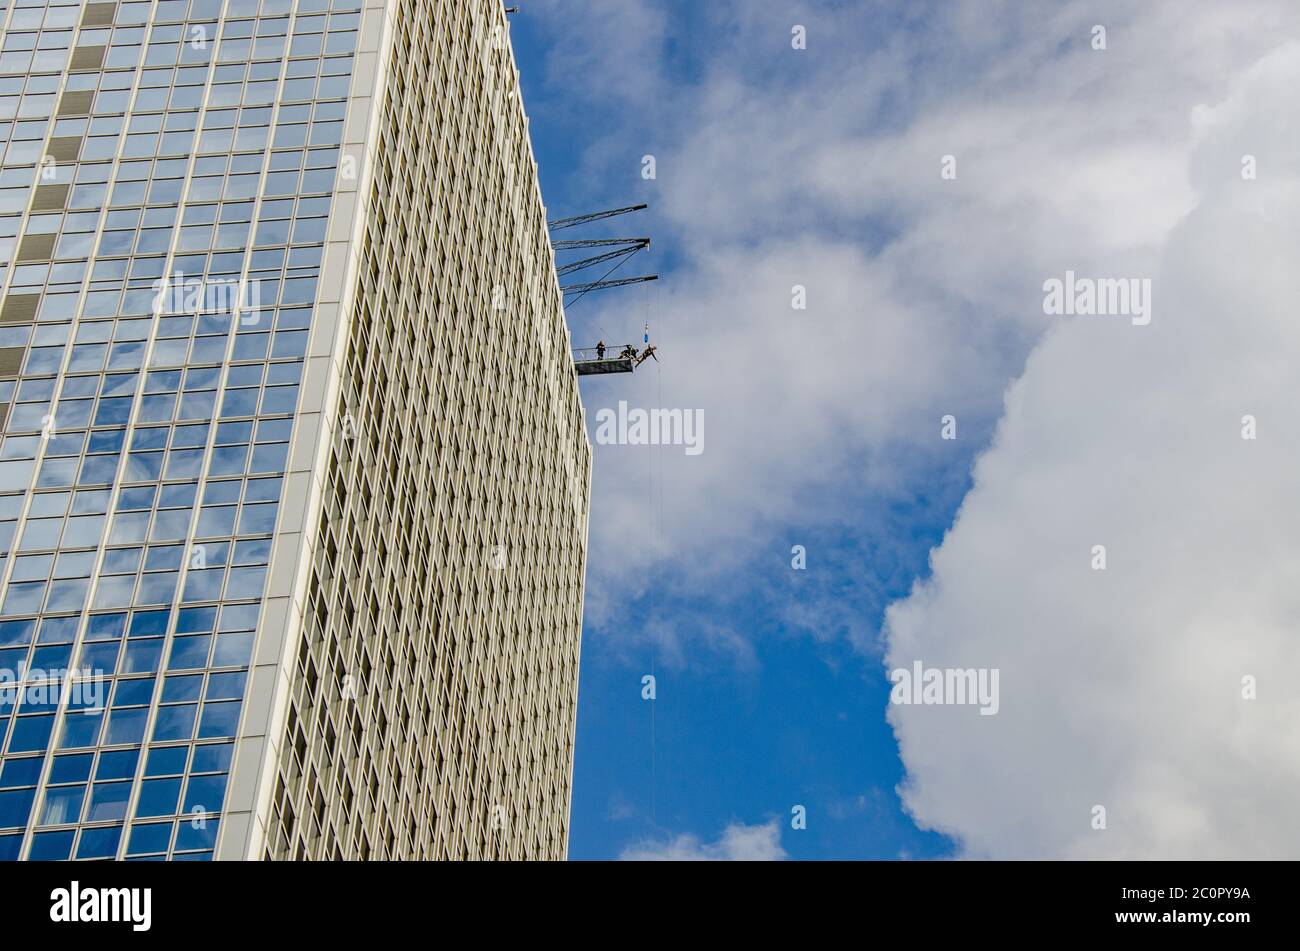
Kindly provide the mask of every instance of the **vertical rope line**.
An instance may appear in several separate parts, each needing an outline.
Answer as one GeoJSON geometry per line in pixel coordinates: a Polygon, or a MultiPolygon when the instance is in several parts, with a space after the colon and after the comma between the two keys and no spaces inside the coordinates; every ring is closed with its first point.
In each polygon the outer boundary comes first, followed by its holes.
{"type": "MultiPolygon", "coordinates": [[[[650,742],[651,748],[651,802],[652,824],[657,828],[657,733],[656,729],[657,681],[656,663],[657,659],[656,636],[651,626],[650,632],[650,673],[656,692],[651,704],[650,742]]],[[[661,526],[656,523],[654,480],[655,443],[647,444],[647,493],[651,559],[651,575],[656,569],[658,540],[661,526]]],[[[650,288],[646,288],[643,296],[644,322],[646,329],[645,346],[649,347],[650,288]]],[[[655,584],[652,578],[648,600],[650,607],[649,615],[653,625],[656,614],[655,584]]],[[[659,369],[656,365],[657,377],[659,369]]]]}

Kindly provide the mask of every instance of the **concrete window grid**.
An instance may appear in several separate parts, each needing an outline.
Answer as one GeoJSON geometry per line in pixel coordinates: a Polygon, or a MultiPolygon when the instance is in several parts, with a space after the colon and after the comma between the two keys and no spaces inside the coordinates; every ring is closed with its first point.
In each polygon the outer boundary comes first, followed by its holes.
{"type": "MultiPolygon", "coordinates": [[[[443,659],[442,685],[455,684],[454,697],[449,699],[452,717],[463,723],[468,716],[470,722],[476,722],[472,711],[466,705],[477,697],[487,697],[486,720],[501,719],[502,713],[492,711],[493,701],[480,672],[483,660],[481,648],[471,654],[467,646],[476,640],[463,630],[457,631],[457,624],[464,625],[465,617],[455,618],[455,607],[450,611],[444,606],[441,626],[447,649],[440,652],[444,659],[450,655],[461,676],[455,676],[448,661],[443,659]],[[479,683],[473,692],[465,687],[467,681],[472,683],[477,679],[479,683]]],[[[361,280],[363,297],[369,295],[374,302],[370,312],[387,316],[384,311],[391,305],[388,298],[393,289],[391,280],[385,281],[379,277],[388,269],[385,264],[400,256],[384,248],[384,238],[389,232],[392,221],[401,219],[401,208],[392,208],[390,203],[374,209],[369,233],[370,245],[365,252],[370,259],[368,271],[363,269],[361,280]],[[374,250],[375,242],[380,242],[379,261],[374,250]]],[[[344,376],[361,376],[360,418],[367,421],[360,424],[359,428],[366,426],[370,417],[363,415],[367,411],[383,416],[391,408],[383,406],[377,397],[376,368],[371,362],[372,355],[390,353],[391,341],[385,340],[380,333],[360,334],[354,340],[349,363],[344,376]]],[[[384,442],[390,442],[398,427],[390,425],[372,426],[373,435],[367,440],[358,437],[359,447],[352,458],[351,465],[331,466],[331,481],[347,477],[343,474],[349,467],[352,473],[360,472],[372,482],[382,463],[391,467],[395,461],[391,458],[384,458],[382,448],[384,442]]],[[[293,805],[281,794],[277,799],[277,811],[281,816],[310,814],[308,834],[292,844],[286,829],[280,829],[275,840],[269,844],[268,854],[307,854],[311,841],[324,842],[330,837],[318,838],[313,827],[320,821],[314,810],[305,810],[306,801],[293,805]]],[[[445,525],[440,528],[443,561],[456,552],[472,551],[471,539],[464,530],[467,519],[472,528],[478,528],[474,521],[482,515],[472,508],[464,496],[471,494],[462,490],[460,498],[455,500],[449,511],[444,508],[439,513],[445,519],[449,517],[457,523],[454,539],[448,539],[445,525]]],[[[444,598],[450,598],[453,606],[465,606],[460,613],[473,618],[475,608],[466,603],[471,599],[484,600],[485,594],[476,579],[471,577],[463,563],[458,570],[444,569],[441,587],[444,598]],[[451,591],[454,579],[455,592],[451,591]]],[[[485,342],[476,330],[468,341],[456,333],[454,327],[448,326],[449,347],[455,351],[450,369],[440,357],[438,361],[443,372],[466,373],[471,348],[484,346],[485,342]]],[[[435,829],[438,846],[448,856],[477,854],[487,843],[480,820],[478,830],[472,829],[469,841],[460,840],[456,824],[452,824],[453,833],[450,840],[435,829]]],[[[535,529],[541,527],[541,541],[554,543],[556,531],[564,508],[561,492],[553,486],[548,499],[543,500],[550,510],[548,519],[529,518],[529,525],[535,529]]],[[[321,576],[322,562],[317,560],[313,598],[338,598],[348,587],[348,567],[331,576],[321,576]]],[[[454,446],[461,449],[460,455],[463,460],[469,453],[483,453],[484,436],[481,432],[466,439],[463,427],[457,427],[451,432],[442,432],[442,445],[449,449],[454,446]]],[[[437,762],[448,762],[451,757],[473,756],[474,749],[480,741],[472,736],[449,742],[445,736],[439,739],[437,762]]],[[[536,704],[532,710],[524,711],[525,723],[535,724],[564,733],[566,729],[563,724],[557,722],[557,705],[552,704],[548,712],[543,704],[536,704]]],[[[345,515],[341,528],[337,532],[327,519],[321,528],[322,539],[327,550],[338,545],[343,537],[359,534],[355,522],[345,515]]],[[[464,383],[458,388],[448,389],[443,378],[438,381],[439,396],[447,402],[453,411],[464,411],[463,403],[474,403],[475,391],[466,392],[464,383]]],[[[372,194],[375,200],[390,196],[392,170],[389,165],[380,161],[372,194]]],[[[444,814],[457,808],[456,794],[458,789],[464,794],[466,770],[462,769],[454,786],[444,781],[438,785],[444,789],[450,787],[450,801],[444,795],[439,811],[444,814]]],[[[371,824],[375,829],[381,850],[390,848],[390,842],[395,834],[381,816],[386,810],[378,808],[371,824]]],[[[463,283],[447,295],[457,309],[474,307],[473,294],[463,283]]],[[[472,486],[474,477],[462,464],[453,469],[444,465],[440,473],[472,486]]],[[[553,848],[563,841],[562,831],[547,838],[545,828],[534,829],[539,838],[553,848]]],[[[281,777],[282,793],[298,783],[294,774],[302,764],[298,764],[281,777]]],[[[567,756],[561,782],[551,784],[553,790],[567,795],[567,756]]],[[[466,231],[462,202],[457,213],[451,215],[452,225],[466,231]]],[[[404,246],[410,236],[397,229],[396,247],[403,252],[407,250],[404,246]]],[[[417,763],[413,772],[408,756],[404,775],[420,774],[424,768],[417,763]]],[[[458,24],[450,16],[446,21],[449,28],[468,28],[470,24],[462,22],[458,24]]],[[[441,50],[455,49],[450,36],[444,35],[441,50]]],[[[535,826],[547,826],[546,818],[537,823],[536,809],[523,811],[534,813],[531,818],[535,826]]],[[[533,580],[545,583],[544,573],[533,567],[533,580]]],[[[381,132],[381,148],[392,145],[391,137],[381,132]]],[[[484,101],[481,81],[478,96],[472,101],[481,108],[484,101]]],[[[530,626],[536,625],[539,606],[530,612],[530,626]]],[[[536,779],[530,781],[531,791],[535,798],[540,788],[536,779]]],[[[567,646],[576,652],[576,630],[569,639],[567,646]]],[[[536,665],[534,673],[544,676],[549,665],[536,665]]],[[[356,400],[358,386],[345,386],[345,392],[352,392],[351,399],[356,400]]],[[[475,275],[477,289],[482,290],[485,275],[475,275]]],[[[573,670],[576,660],[560,665],[567,673],[573,670]]],[[[301,720],[291,712],[290,721],[298,730],[301,720]]],[[[568,621],[571,625],[581,609],[576,609],[569,613],[568,621]]],[[[571,735],[561,745],[571,755],[571,735]]],[[[363,835],[353,840],[364,847],[369,837],[363,835]]],[[[575,396],[566,407],[572,412],[578,406],[575,396]]],[[[538,630],[534,626],[530,640],[536,646],[538,630]]],[[[285,744],[292,760],[298,755],[292,751],[293,744],[285,744]]],[[[427,852],[427,843],[417,849],[419,854],[438,854],[427,852]]],[[[444,266],[438,270],[444,283],[448,269],[444,266]]],[[[298,737],[298,746],[310,741],[304,734],[298,737]]],[[[404,57],[400,52],[394,59],[395,63],[402,64],[404,57]]],[[[584,473],[589,460],[582,458],[580,467],[584,473]]],[[[580,593],[580,584],[567,586],[574,592],[580,593]]],[[[501,240],[513,241],[514,235],[500,235],[501,240]]],[[[389,720],[387,713],[392,712],[391,705],[379,722],[389,720]]],[[[366,558],[367,546],[362,546],[362,561],[366,558]]],[[[552,341],[566,339],[562,334],[552,337],[552,341]]],[[[454,490],[449,487],[443,495],[455,495],[454,490]]],[[[300,677],[308,674],[301,666],[298,672],[300,677]]],[[[528,501],[535,507],[539,499],[535,497],[528,501]]],[[[478,765],[471,762],[467,764],[471,772],[478,765]]],[[[376,494],[376,488],[370,486],[371,498],[376,494]]],[[[463,256],[460,263],[466,265],[471,263],[463,256]]],[[[480,803],[476,805],[480,811],[488,804],[480,803]]],[[[536,756],[536,750],[531,750],[530,760],[536,756]]],[[[566,730],[571,733],[571,716],[566,730]]],[[[579,444],[585,456],[585,443],[579,444]]],[[[380,325],[372,317],[372,326],[380,325]]],[[[532,477],[535,482],[538,474],[533,471],[532,477]]],[[[398,127],[410,130],[410,125],[398,127]]],[[[391,375],[385,385],[391,385],[391,375]]],[[[546,645],[545,649],[553,649],[553,645],[546,645]]],[[[297,694],[300,700],[303,694],[300,690],[297,694]]],[[[570,420],[571,426],[579,420],[570,420]]],[[[512,811],[518,813],[512,803],[512,811]]],[[[403,306],[399,299],[397,307],[403,306]]],[[[366,309],[363,304],[358,311],[366,309]]],[[[379,363],[383,356],[373,362],[379,363]]],[[[390,123],[392,106],[390,102],[390,123]]],[[[556,573],[553,567],[549,573],[556,573]]],[[[575,547],[580,547],[582,539],[575,547]]],[[[571,705],[566,708],[571,712],[571,705]]]]}

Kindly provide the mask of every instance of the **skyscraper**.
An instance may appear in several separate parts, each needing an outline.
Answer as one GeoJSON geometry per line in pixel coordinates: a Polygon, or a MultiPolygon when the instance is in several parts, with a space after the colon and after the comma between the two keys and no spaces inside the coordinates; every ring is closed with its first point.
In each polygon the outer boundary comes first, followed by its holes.
{"type": "Polygon", "coordinates": [[[4,549],[0,615],[0,858],[560,858],[566,850],[591,457],[504,11],[497,0],[157,0],[111,3],[17,0],[5,4],[0,66],[0,258],[4,259],[0,327],[0,537],[4,549]]]}

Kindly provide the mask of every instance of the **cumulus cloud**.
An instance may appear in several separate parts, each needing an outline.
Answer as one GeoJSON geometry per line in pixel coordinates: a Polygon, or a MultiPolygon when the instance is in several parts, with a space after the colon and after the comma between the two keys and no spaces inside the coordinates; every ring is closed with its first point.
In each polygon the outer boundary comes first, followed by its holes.
{"type": "MultiPolygon", "coordinates": [[[[844,508],[847,499],[909,500],[960,459],[937,441],[939,415],[957,414],[965,443],[997,431],[927,580],[887,613],[886,664],[1000,668],[1001,701],[996,717],[968,708],[909,706],[889,709],[907,772],[904,800],[920,824],[955,835],[967,856],[1296,856],[1300,838],[1290,794],[1300,778],[1297,690],[1300,526],[1293,495],[1300,443],[1292,397],[1300,337],[1295,317],[1299,149],[1294,115],[1300,7],[1276,0],[1238,2],[801,4],[809,49],[789,50],[790,5],[774,0],[712,5],[630,4],[632,21],[610,16],[603,0],[538,4],[554,28],[556,76],[578,68],[604,68],[623,116],[596,127],[581,173],[627,197],[645,152],[657,155],[658,179],[637,193],[657,206],[657,240],[671,250],[672,280],[644,298],[607,299],[570,316],[575,336],[638,337],[643,317],[652,321],[665,363],[648,375],[583,384],[589,413],[617,402],[704,408],[708,445],[703,457],[639,447],[597,447],[587,616],[633,637],[639,626],[621,607],[656,586],[710,594],[740,589],[757,541],[785,526],[837,520],[870,537],[877,519],[844,508]],[[1065,273],[1153,278],[1153,323],[1044,317],[1041,282],[1065,273]],[[790,309],[792,285],[807,287],[808,310],[790,309]],[[939,161],[956,157],[958,179],[940,181],[939,161]],[[1242,677],[1258,677],[1258,700],[1242,700],[1242,677]],[[1093,25],[1106,26],[1108,49],[1090,49],[1093,25]],[[1091,570],[1091,549],[1106,545],[1108,569],[1091,570]],[[1240,178],[1245,153],[1256,157],[1258,180],[1240,178]],[[1240,437],[1246,415],[1257,419],[1258,439],[1240,437]],[[1096,805],[1106,808],[1106,830],[1091,828],[1096,805]]],[[[657,847],[693,855],[726,848],[727,836],[711,846],[683,836],[657,847]]],[[[838,591],[828,585],[825,604],[799,606],[812,617],[834,614],[838,591]]],[[[731,632],[711,639],[728,655],[747,657],[731,632]]],[[[693,647],[673,628],[673,654],[685,658],[693,647]]],[[[582,108],[601,100],[598,75],[582,108]]]]}
{"type": "MultiPolygon", "coordinates": [[[[887,613],[888,665],[1000,669],[1000,712],[986,718],[963,706],[892,706],[889,713],[907,771],[903,801],[920,824],[954,835],[972,857],[1294,858],[1300,850],[1293,791],[1300,782],[1300,694],[1294,683],[1300,664],[1300,512],[1293,501],[1300,464],[1300,426],[1294,409],[1300,336],[1295,307],[1300,295],[1300,130],[1290,117],[1300,76],[1300,34],[1293,28],[1272,38],[1276,48],[1229,68],[1219,96],[1181,105],[1178,116],[1189,132],[1183,160],[1196,197],[1191,211],[1158,239],[1151,261],[1155,312],[1147,328],[1104,318],[1056,319],[1006,397],[1002,420],[951,531],[932,556],[932,576],[887,613]],[[1242,156],[1258,161],[1258,180],[1242,180],[1242,156]],[[1106,546],[1106,570],[1092,567],[1095,545],[1106,546]],[[1257,680],[1257,699],[1244,697],[1247,677],[1257,680]],[[1105,829],[1094,828],[1097,806],[1105,808],[1105,829]],[[1242,438],[1252,419],[1259,436],[1242,438]]],[[[1103,258],[1114,277],[1143,274],[1141,258],[1103,258]]],[[[1205,36],[1201,22],[1183,29],[1184,43],[1205,36]]]]}
{"type": "MultiPolygon", "coordinates": [[[[680,449],[597,445],[587,615],[595,629],[649,637],[625,605],[655,590],[718,600],[791,527],[851,524],[871,536],[881,511],[968,464],[964,448],[989,435],[1001,411],[1003,392],[1048,326],[1036,305],[1045,274],[1153,272],[1167,236],[1195,205],[1192,109],[1222,99],[1231,78],[1295,31],[1297,11],[1276,2],[1114,4],[808,4],[798,18],[808,28],[808,50],[790,50],[791,11],[778,0],[713,5],[631,4],[628,22],[594,2],[538,4],[555,47],[553,77],[618,53],[626,68],[609,74],[617,113],[587,127],[594,142],[582,166],[583,180],[608,182],[610,205],[643,197],[655,206],[654,235],[672,274],[657,287],[590,298],[569,315],[576,341],[638,339],[648,319],[664,362],[634,376],[583,382],[589,417],[625,398],[632,406],[702,408],[706,422],[706,452],[689,458],[680,449]],[[938,443],[939,418],[956,414],[966,443],[938,443]],[[1091,50],[1089,28],[1100,21],[1109,27],[1107,51],[1091,50]],[[656,154],[657,180],[643,183],[639,163],[644,153],[656,154]],[[958,179],[940,180],[941,158],[956,156],[958,179]],[[807,288],[807,310],[791,309],[793,286],[807,288]]],[[[601,98],[595,76],[582,108],[601,98]]]]}
{"type": "Polygon", "coordinates": [[[761,825],[729,824],[716,843],[703,843],[695,835],[683,834],[662,842],[646,841],[627,847],[620,855],[620,860],[637,861],[780,861],[788,857],[780,842],[780,827],[778,821],[774,819],[761,825]]]}

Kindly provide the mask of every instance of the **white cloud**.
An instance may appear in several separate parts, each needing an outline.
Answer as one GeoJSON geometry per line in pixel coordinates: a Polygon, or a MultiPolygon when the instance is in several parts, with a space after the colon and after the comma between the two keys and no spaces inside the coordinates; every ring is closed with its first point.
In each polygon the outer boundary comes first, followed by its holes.
{"type": "Polygon", "coordinates": [[[788,857],[780,842],[780,827],[778,821],[774,819],[767,823],[759,825],[732,824],[727,826],[719,840],[713,843],[703,843],[695,836],[688,834],[680,835],[663,842],[645,841],[627,847],[620,855],[620,860],[639,861],[780,861],[788,857]]]}
{"type": "Polygon", "coordinates": [[[1222,102],[1184,112],[1197,134],[1187,157],[1200,194],[1195,210],[1162,241],[1153,280],[1155,316],[1149,328],[1097,319],[1055,323],[1010,391],[994,445],[976,466],[975,484],[943,545],[932,554],[933,577],[888,612],[889,665],[996,667],[1001,670],[1001,712],[982,718],[973,708],[898,706],[889,710],[908,772],[904,802],[922,824],[959,837],[968,856],[1187,858],[1300,856],[1300,826],[1291,792],[1300,784],[1300,693],[1295,684],[1300,665],[1300,515],[1294,492],[1300,469],[1300,425],[1295,412],[1295,368],[1299,363],[1300,129],[1281,121],[1300,81],[1300,43],[1293,42],[1235,73],[1222,102]],[[1248,183],[1240,175],[1242,153],[1254,153],[1268,172],[1248,183]],[[1259,419],[1259,439],[1241,439],[1242,416],[1259,419]],[[1091,548],[1106,545],[1108,569],[1091,570],[1091,548]],[[1258,700],[1241,698],[1245,675],[1258,677],[1258,700]],[[1106,807],[1106,830],[1090,825],[1097,804],[1106,807]]]}
{"type": "MultiPolygon", "coordinates": [[[[659,178],[651,190],[680,265],[650,311],[664,364],[647,374],[583,384],[588,413],[617,402],[704,408],[709,442],[703,457],[637,447],[597,447],[587,617],[631,640],[642,624],[622,607],[653,584],[703,596],[744,588],[755,545],[785,527],[835,521],[873,531],[845,502],[867,486],[887,501],[923,493],[950,459],[936,439],[940,414],[955,413],[968,439],[1001,415],[999,431],[927,583],[890,612],[889,663],[1000,667],[1001,713],[910,706],[890,710],[909,777],[905,800],[920,822],[960,837],[970,855],[1293,855],[1300,851],[1291,793],[1300,777],[1295,624],[1300,614],[1294,392],[1297,359],[1295,46],[1300,7],[1283,1],[1121,3],[807,5],[808,51],[788,50],[789,5],[760,0],[699,11],[694,37],[713,46],[702,75],[672,76],[637,46],[625,54],[651,95],[617,97],[627,119],[604,128],[583,172],[630,183],[642,152],[656,152],[659,178]],[[1065,273],[1154,278],[1155,319],[1144,329],[1124,321],[1067,323],[1041,314],[1041,282],[1065,273]],[[1237,432],[1244,413],[1260,418],[1260,439],[1244,443],[1237,432]],[[1095,834],[1087,824],[1093,804],[1107,806],[1109,829],[1095,834]],[[1240,154],[1257,155],[1259,181],[1240,180],[1240,154]],[[1106,543],[1110,569],[1090,572],[1088,551],[1106,543]],[[790,311],[790,285],[808,286],[809,310],[790,311]],[[1240,677],[1260,677],[1260,699],[1240,701],[1240,677]],[[1088,48],[1091,24],[1107,25],[1109,50],[1088,48]],[[958,156],[958,181],[939,180],[941,155],[958,156]]],[[[575,336],[640,337],[642,299],[632,292],[575,313],[575,336]]],[[[556,35],[580,48],[619,49],[623,23],[593,15],[591,27],[556,35]]],[[[605,4],[564,4],[566,25],[605,4]]],[[[649,33],[657,43],[682,31],[670,20],[649,33]]],[[[673,650],[688,656],[687,633],[673,630],[673,650]]]]}
{"type": "Polygon", "coordinates": [[[587,616],[595,625],[633,636],[621,607],[653,585],[707,597],[732,587],[728,577],[770,552],[755,550],[780,528],[853,520],[843,506],[866,490],[883,504],[910,498],[953,453],[935,441],[940,415],[955,413],[969,438],[988,430],[999,414],[1002,393],[1047,325],[1036,306],[1045,274],[1152,270],[1163,238],[1192,207],[1194,194],[1186,161],[1194,130],[1187,117],[1195,105],[1220,99],[1229,76],[1295,31],[1298,12],[1275,2],[1245,2],[1226,12],[1213,4],[989,4],[807,5],[798,17],[809,29],[808,51],[789,49],[790,7],[775,0],[697,8],[687,17],[664,14],[668,4],[632,3],[625,18],[596,1],[543,6],[555,46],[553,77],[591,69],[585,103],[603,101],[615,108],[583,128],[593,141],[582,180],[607,183],[615,195],[650,200],[663,216],[656,242],[680,259],[668,282],[587,299],[571,316],[575,339],[639,339],[643,320],[651,320],[663,363],[644,374],[583,382],[588,414],[617,403],[704,409],[708,439],[703,456],[643,447],[597,446],[587,616]],[[709,50],[699,74],[664,68],[683,48],[709,50]],[[642,188],[637,164],[645,151],[658,156],[658,181],[642,188]],[[938,163],[945,153],[958,156],[958,181],[941,182],[938,163]],[[1089,27],[1107,23],[1111,49],[1091,51],[1089,27]],[[791,286],[808,287],[808,310],[791,310],[791,286]]]}

